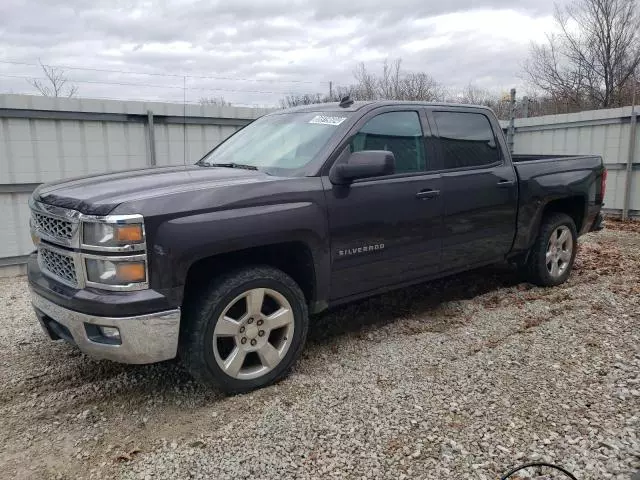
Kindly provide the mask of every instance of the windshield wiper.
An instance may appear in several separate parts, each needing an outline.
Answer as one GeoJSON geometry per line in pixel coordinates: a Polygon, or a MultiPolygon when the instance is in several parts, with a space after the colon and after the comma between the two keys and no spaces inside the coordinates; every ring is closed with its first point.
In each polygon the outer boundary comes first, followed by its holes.
{"type": "Polygon", "coordinates": [[[211,167],[234,168],[250,170],[258,170],[257,166],[243,164],[233,163],[202,163],[199,165],[204,166],[211,167]]]}

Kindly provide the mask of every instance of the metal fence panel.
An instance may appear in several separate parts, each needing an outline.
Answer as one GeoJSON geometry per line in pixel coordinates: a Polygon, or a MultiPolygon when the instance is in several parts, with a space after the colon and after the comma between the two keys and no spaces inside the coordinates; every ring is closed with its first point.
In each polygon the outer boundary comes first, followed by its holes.
{"type": "MultiPolygon", "coordinates": [[[[568,155],[593,154],[601,155],[608,170],[607,192],[605,198],[605,208],[619,214],[624,206],[626,174],[626,166],[629,156],[632,107],[624,107],[616,109],[598,110],[577,113],[515,119],[514,152],[518,154],[568,155]]],[[[633,161],[631,184],[630,213],[636,217],[640,212],[640,129],[636,129],[636,148],[633,161]]],[[[507,128],[507,122],[501,122],[502,128],[507,128]]]]}
{"type": "Polygon", "coordinates": [[[151,166],[176,165],[192,163],[239,128],[270,110],[253,108],[202,106],[141,102],[106,101],[83,99],[52,98],[20,95],[0,95],[0,267],[21,262],[32,249],[28,224],[29,213],[27,203],[31,192],[38,184],[66,178],[151,166]]]}
{"type": "Polygon", "coordinates": [[[31,193],[0,193],[0,267],[9,264],[22,263],[22,257],[33,250],[28,223],[29,214],[28,201],[31,193]]]}

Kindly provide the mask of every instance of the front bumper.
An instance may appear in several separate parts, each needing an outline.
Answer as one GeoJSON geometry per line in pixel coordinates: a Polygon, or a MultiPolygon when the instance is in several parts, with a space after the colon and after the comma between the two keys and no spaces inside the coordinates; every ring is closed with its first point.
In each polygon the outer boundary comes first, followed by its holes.
{"type": "Polygon", "coordinates": [[[177,353],[180,319],[180,310],[176,309],[129,317],[108,317],[96,316],[71,310],[56,304],[38,294],[32,288],[32,301],[39,321],[46,334],[53,340],[63,339],[79,347],[81,351],[94,357],[132,364],[144,364],[153,363],[174,358],[177,353]],[[120,335],[119,344],[97,334],[97,326],[118,328],[120,335]]]}

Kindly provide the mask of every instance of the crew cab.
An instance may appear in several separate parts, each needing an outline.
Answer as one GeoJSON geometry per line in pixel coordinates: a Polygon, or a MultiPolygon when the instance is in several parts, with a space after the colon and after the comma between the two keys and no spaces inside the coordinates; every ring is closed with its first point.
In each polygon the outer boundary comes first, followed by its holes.
{"type": "Polygon", "coordinates": [[[152,168],[75,179],[39,186],[30,202],[32,235],[37,248],[28,261],[28,277],[36,315],[51,339],[68,341],[94,357],[129,363],[151,363],[179,357],[194,377],[229,392],[244,392],[283,379],[301,353],[312,314],[346,302],[498,262],[518,263],[530,282],[547,287],[565,283],[572,269],[579,235],[602,228],[601,210],[607,176],[600,156],[511,156],[495,114],[485,107],[415,102],[353,102],[347,98],[340,102],[271,112],[235,133],[193,165],[152,168]]]}

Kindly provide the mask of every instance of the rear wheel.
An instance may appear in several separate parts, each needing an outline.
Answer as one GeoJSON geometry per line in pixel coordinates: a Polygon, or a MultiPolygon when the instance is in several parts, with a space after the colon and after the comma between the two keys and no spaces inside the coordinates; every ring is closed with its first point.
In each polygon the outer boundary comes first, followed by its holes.
{"type": "Polygon", "coordinates": [[[239,393],[262,387],[278,381],[286,375],[301,352],[305,342],[308,328],[308,314],[304,296],[297,284],[280,270],[265,266],[248,268],[231,273],[215,281],[196,299],[185,306],[179,356],[191,374],[200,381],[214,385],[229,393],[239,393]]]}
{"type": "Polygon", "coordinates": [[[540,286],[554,286],[565,282],[570,275],[577,251],[577,234],[575,224],[572,218],[562,213],[554,213],[544,218],[536,241],[530,252],[526,267],[526,271],[529,281],[540,286]]]}

